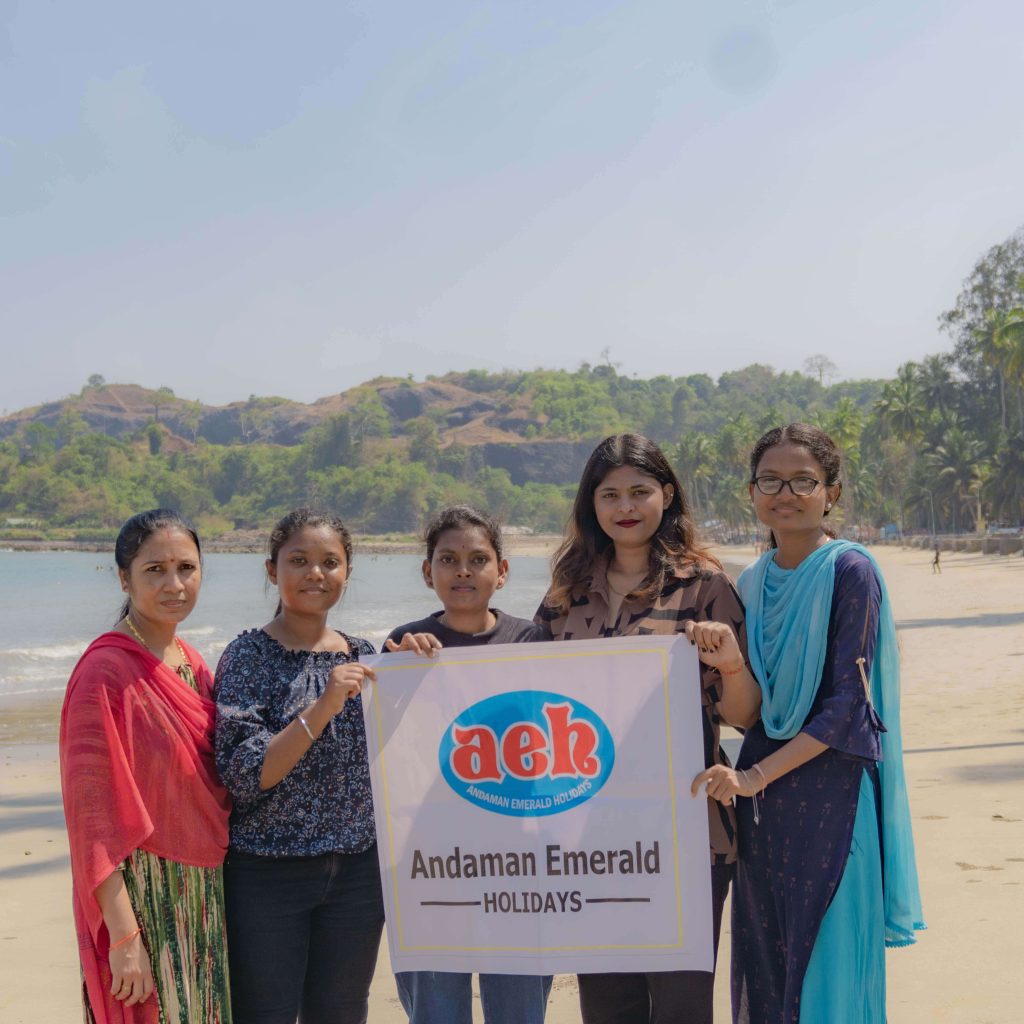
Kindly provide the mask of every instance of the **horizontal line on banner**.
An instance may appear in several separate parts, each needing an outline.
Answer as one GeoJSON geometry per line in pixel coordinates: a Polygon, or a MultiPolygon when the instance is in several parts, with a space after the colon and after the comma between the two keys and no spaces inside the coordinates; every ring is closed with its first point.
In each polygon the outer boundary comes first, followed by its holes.
{"type": "Polygon", "coordinates": [[[583,901],[588,904],[619,903],[647,903],[651,902],[651,898],[641,897],[624,897],[622,898],[587,898],[583,901]]]}

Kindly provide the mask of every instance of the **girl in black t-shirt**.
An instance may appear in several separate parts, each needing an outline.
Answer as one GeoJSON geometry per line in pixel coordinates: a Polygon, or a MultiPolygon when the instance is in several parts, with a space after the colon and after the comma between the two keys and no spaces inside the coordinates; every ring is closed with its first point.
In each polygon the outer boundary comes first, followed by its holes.
{"type": "MultiPolygon", "coordinates": [[[[494,594],[507,580],[510,565],[503,556],[501,530],[489,515],[468,506],[455,506],[444,509],[429,523],[425,535],[427,553],[421,568],[426,585],[436,592],[444,608],[426,618],[397,627],[385,641],[384,650],[415,649],[425,654],[444,647],[526,642],[546,639],[543,629],[530,621],[509,616],[490,605],[494,594]]],[[[399,996],[412,1024],[472,1024],[471,974],[465,973],[416,971],[396,973],[399,996]]],[[[480,974],[480,994],[486,1024],[542,1024],[552,980],[551,976],[480,974]]]]}

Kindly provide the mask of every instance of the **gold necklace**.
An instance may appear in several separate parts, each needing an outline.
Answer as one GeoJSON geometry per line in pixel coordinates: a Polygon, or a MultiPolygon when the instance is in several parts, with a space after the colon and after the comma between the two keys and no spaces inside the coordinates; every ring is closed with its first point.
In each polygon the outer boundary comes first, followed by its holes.
{"type": "MultiPolygon", "coordinates": [[[[129,630],[138,643],[151,653],[153,653],[143,636],[135,625],[130,612],[125,615],[125,622],[129,630]]],[[[183,661],[183,665],[175,667],[176,671],[183,668],[191,672],[191,666],[179,638],[175,635],[173,638],[175,644],[183,661]]]]}
{"type": "Polygon", "coordinates": [[[636,585],[625,592],[620,591],[613,586],[607,572],[606,575],[606,582],[609,589],[615,594],[621,597],[627,597],[635,591],[637,586],[641,584],[646,577],[646,573],[638,580],[636,585]]]}
{"type": "Polygon", "coordinates": [[[125,615],[125,622],[134,638],[144,647],[148,650],[149,648],[144,638],[133,622],[130,612],[125,615]]]}

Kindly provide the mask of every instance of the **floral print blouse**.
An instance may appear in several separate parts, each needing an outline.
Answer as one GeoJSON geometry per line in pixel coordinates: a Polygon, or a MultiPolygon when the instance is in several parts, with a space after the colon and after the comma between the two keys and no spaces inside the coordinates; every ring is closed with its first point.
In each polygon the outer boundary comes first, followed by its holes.
{"type": "Polygon", "coordinates": [[[235,801],[230,824],[230,849],[263,856],[311,856],[329,852],[357,853],[368,849],[376,842],[361,697],[350,698],[309,750],[280,782],[267,791],[260,791],[259,780],[269,741],[323,693],[329,674],[338,665],[376,653],[368,641],[343,634],[351,652],[289,650],[260,628],[244,632],[226,647],[216,670],[215,695],[217,706],[215,749],[217,769],[235,801]]]}

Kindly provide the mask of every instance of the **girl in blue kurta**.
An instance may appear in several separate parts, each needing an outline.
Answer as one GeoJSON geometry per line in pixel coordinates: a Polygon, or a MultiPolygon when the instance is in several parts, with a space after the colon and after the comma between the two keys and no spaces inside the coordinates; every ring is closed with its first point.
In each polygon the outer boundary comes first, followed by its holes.
{"type": "Polygon", "coordinates": [[[740,853],[733,898],[733,1020],[739,1024],[882,1024],[885,1020],[885,946],[914,943],[914,931],[923,927],[902,761],[898,699],[898,658],[892,613],[878,567],[864,547],[829,537],[823,522],[840,495],[838,450],[824,432],[801,423],[765,433],[752,452],[750,492],[758,518],[771,529],[772,548],[742,574],[738,586],[746,607],[750,660],[763,692],[762,719],[747,733],[735,771],[718,765],[699,776],[694,786],[707,781],[708,793],[727,803],[737,796],[740,853]]]}

